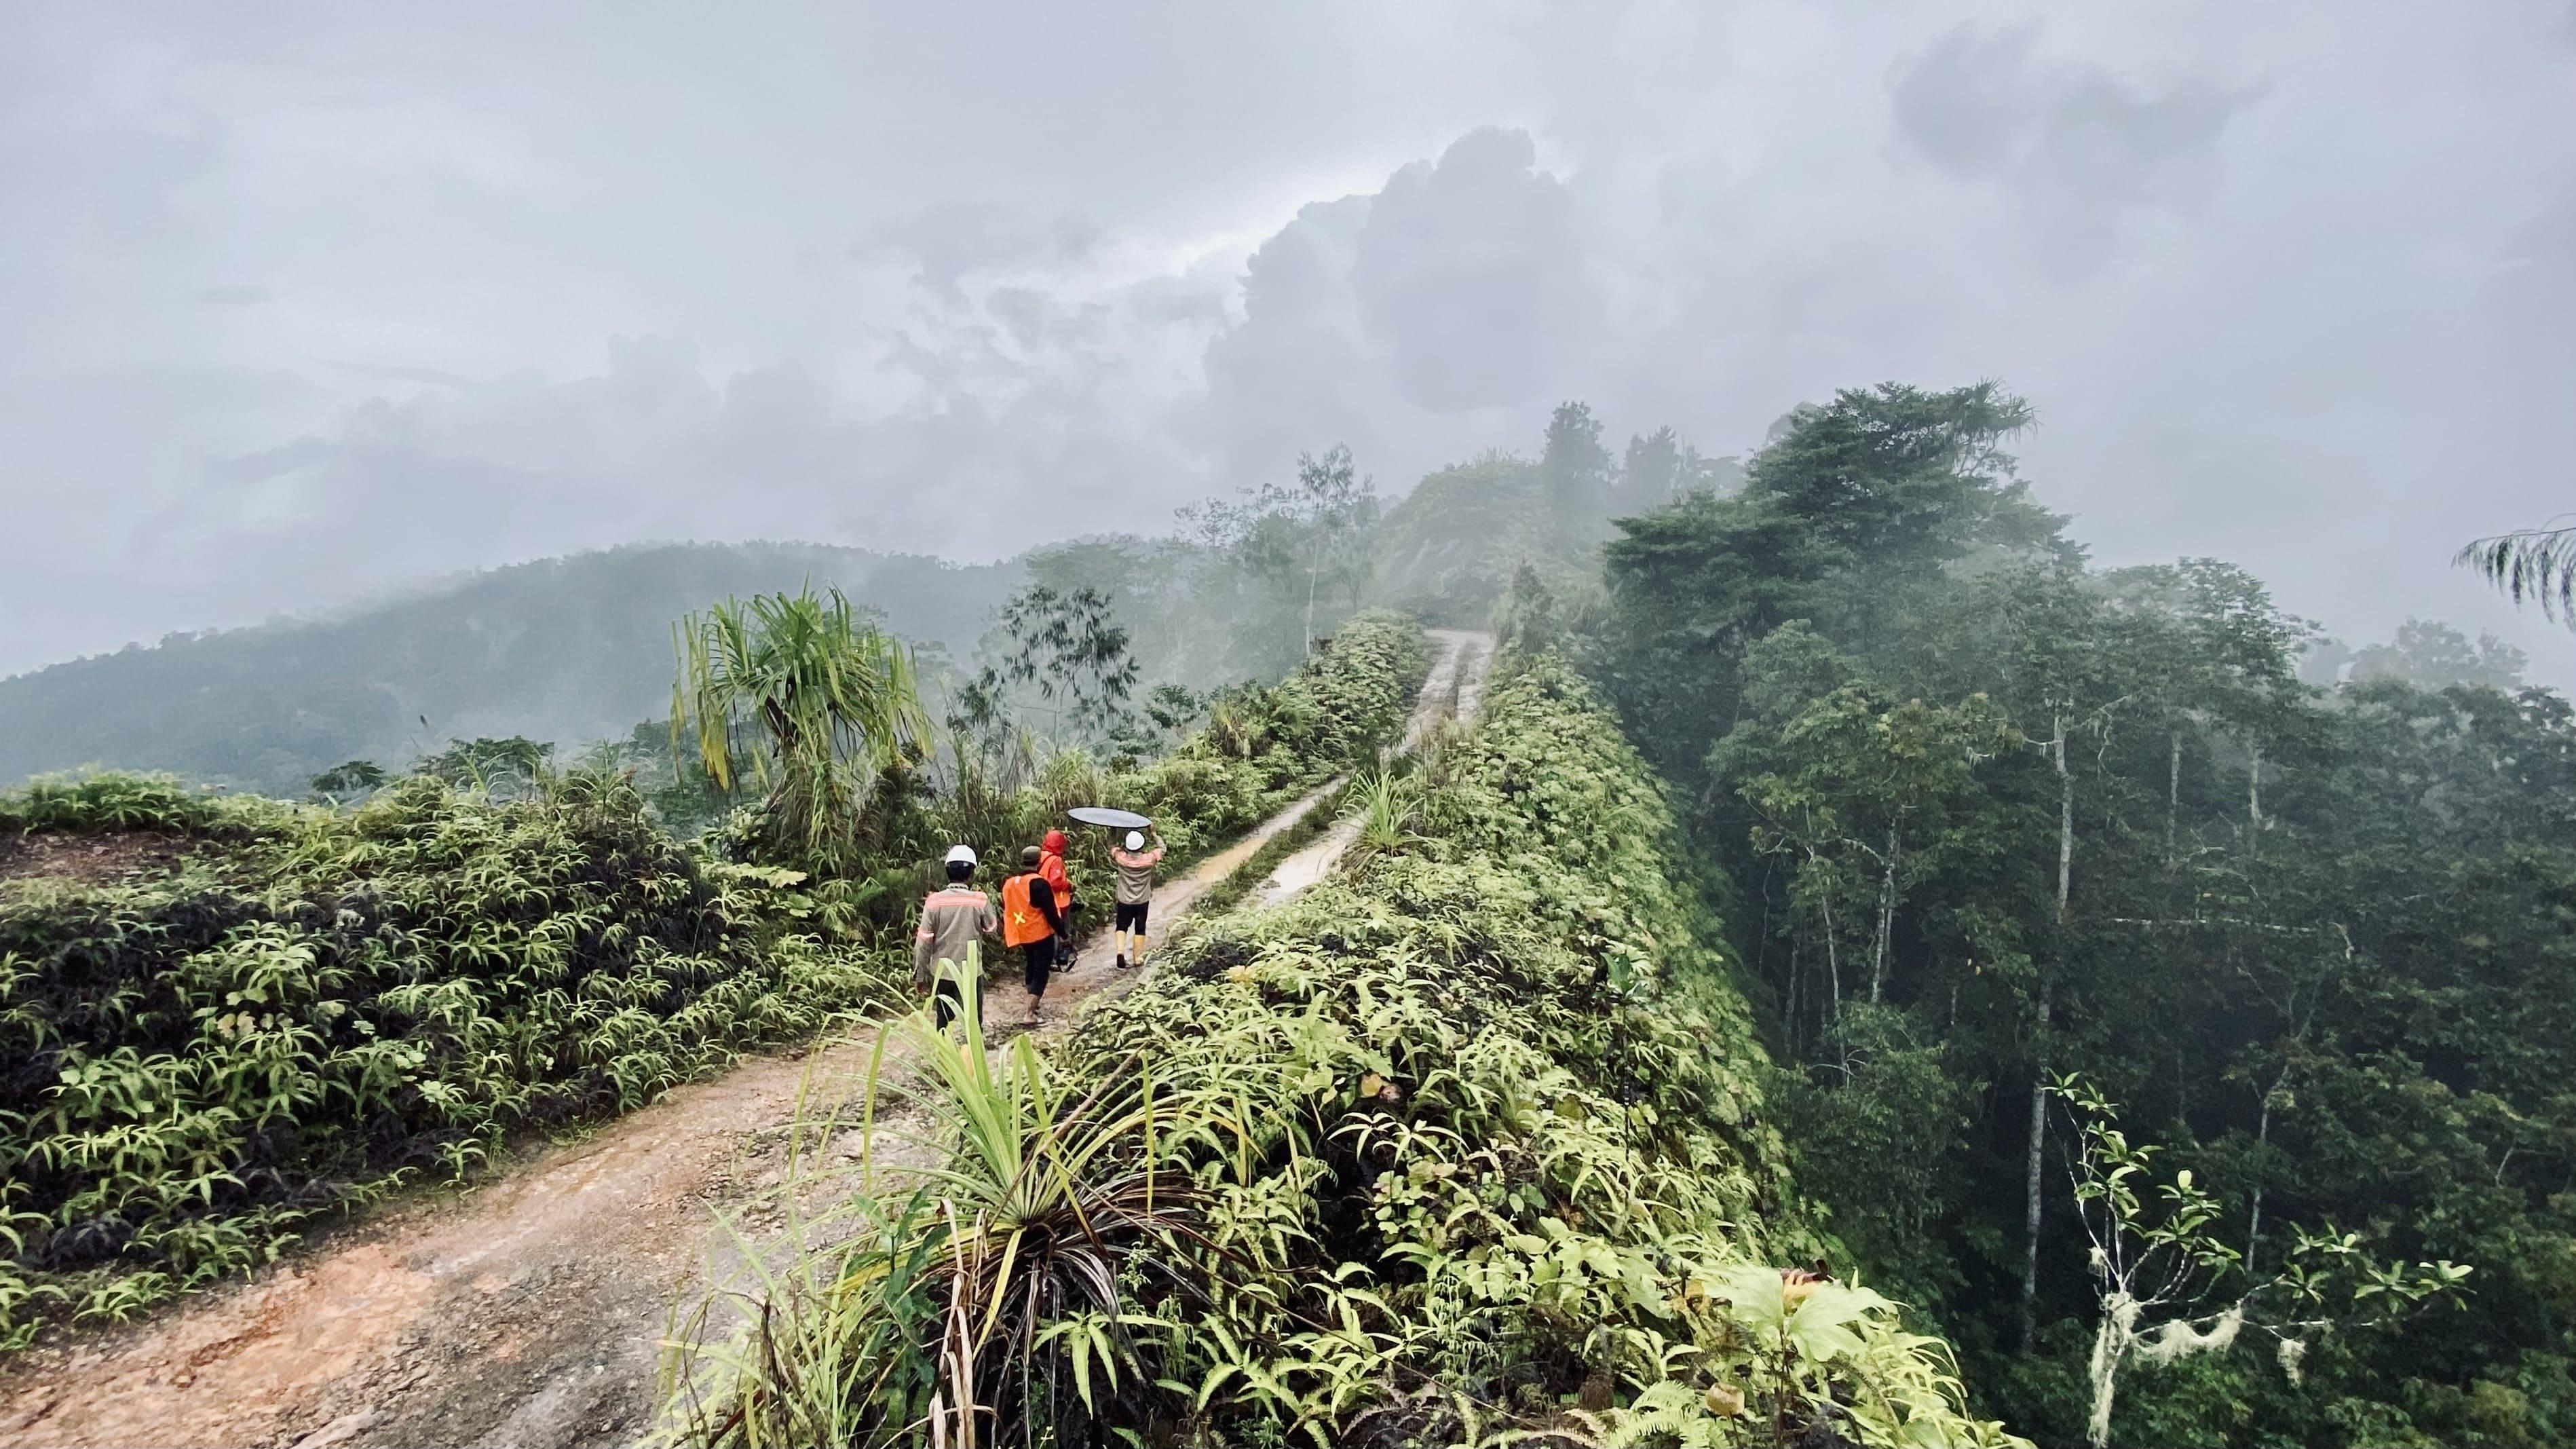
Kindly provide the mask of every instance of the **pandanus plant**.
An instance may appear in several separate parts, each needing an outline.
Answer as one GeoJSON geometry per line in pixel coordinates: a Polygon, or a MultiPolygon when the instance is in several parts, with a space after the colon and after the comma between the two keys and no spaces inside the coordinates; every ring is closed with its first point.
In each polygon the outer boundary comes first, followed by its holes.
{"type": "Polygon", "coordinates": [[[869,1074],[856,1194],[802,1232],[836,1246],[798,1254],[789,1274],[767,1278],[746,1334],[728,1350],[696,1350],[715,1361],[715,1381],[692,1378],[686,1332],[674,1379],[677,1440],[691,1445],[926,1444],[956,1449],[1010,1442],[1074,1442],[1120,1392],[1144,1386],[1129,1330],[1172,1326],[1136,1313],[1120,1294],[1140,1255],[1188,1244],[1214,1251],[1199,1227],[1199,1191],[1183,1172],[1156,1164],[1156,1143],[1205,1127],[1161,1094],[1139,1062],[1082,1092],[1052,1073],[1027,1035],[994,1052],[983,1046],[975,954],[961,968],[939,963],[963,982],[959,1018],[944,1030],[919,1011],[884,1032],[869,1074]],[[877,1124],[887,1059],[909,1061],[910,1094],[930,1120],[927,1133],[894,1133],[877,1124]]]}
{"type": "Polygon", "coordinates": [[[808,587],[795,594],[759,594],[746,601],[728,598],[674,625],[676,675],[670,712],[674,757],[693,747],[714,785],[731,794],[745,778],[763,792],[773,839],[829,869],[848,865],[862,813],[879,778],[916,748],[930,726],[920,703],[912,654],[902,642],[869,622],[836,587],[819,596],[808,587]]]}

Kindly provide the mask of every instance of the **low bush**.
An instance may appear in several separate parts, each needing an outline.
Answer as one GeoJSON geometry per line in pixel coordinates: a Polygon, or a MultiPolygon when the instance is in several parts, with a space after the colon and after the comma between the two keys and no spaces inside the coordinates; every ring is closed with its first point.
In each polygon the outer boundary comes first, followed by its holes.
{"type": "Polygon", "coordinates": [[[192,787],[169,775],[105,773],[84,775],[39,777],[17,791],[0,792],[0,837],[39,830],[78,834],[114,831],[161,831],[207,838],[240,838],[280,824],[282,807],[261,797],[225,795],[208,786],[192,787]]]}

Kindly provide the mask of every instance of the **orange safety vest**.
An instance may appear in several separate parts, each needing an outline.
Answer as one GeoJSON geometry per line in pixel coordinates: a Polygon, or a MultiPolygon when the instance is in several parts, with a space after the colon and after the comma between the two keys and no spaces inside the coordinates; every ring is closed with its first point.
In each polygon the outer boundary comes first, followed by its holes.
{"type": "Polygon", "coordinates": [[[1030,900],[1031,885],[1043,881],[1035,872],[1010,877],[1002,887],[1005,945],[1015,947],[1046,939],[1053,934],[1045,916],[1030,900]]]}

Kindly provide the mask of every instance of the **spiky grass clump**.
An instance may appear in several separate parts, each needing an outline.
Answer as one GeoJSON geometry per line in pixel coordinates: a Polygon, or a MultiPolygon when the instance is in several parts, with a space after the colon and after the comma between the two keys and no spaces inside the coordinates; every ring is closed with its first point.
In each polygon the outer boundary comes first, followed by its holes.
{"type": "MultiPolygon", "coordinates": [[[[1142,1281],[1170,1278],[1177,1245],[1210,1246],[1196,1228],[1198,1190],[1184,1175],[1156,1163],[1158,1137],[1209,1130],[1209,1122],[1172,1112],[1147,1065],[1081,1086],[1052,1071],[1026,1035],[993,1052],[984,1046],[979,990],[967,987],[959,1020],[943,1031],[923,1012],[900,1019],[882,1033],[863,1096],[857,1164],[791,1174],[781,1193],[789,1252],[783,1270],[758,1267],[751,1294],[719,1294],[699,1304],[683,1324],[667,1367],[674,1433],[685,1442],[756,1449],[817,1444],[877,1446],[1006,1442],[998,1426],[1017,1425],[1029,1442],[1085,1443],[1147,1389],[1132,1375],[1134,1332],[1173,1326],[1130,1311],[1142,1281]],[[923,1108],[912,1131],[888,1129],[879,1119],[887,1097],[923,1108]],[[748,1298],[743,1326],[719,1343],[712,1331],[723,1309],[748,1298]],[[884,1069],[890,1058],[917,1087],[898,1094],[884,1069]],[[827,1205],[809,1216],[799,1206],[817,1198],[827,1205]]],[[[759,1266],[769,1255],[745,1243],[745,1260],[759,1266]]]]}

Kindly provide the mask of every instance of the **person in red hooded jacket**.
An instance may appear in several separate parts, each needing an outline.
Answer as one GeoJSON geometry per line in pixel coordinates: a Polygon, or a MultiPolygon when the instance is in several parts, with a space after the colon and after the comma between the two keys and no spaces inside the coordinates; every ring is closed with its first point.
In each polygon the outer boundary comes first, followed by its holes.
{"type": "Polygon", "coordinates": [[[1070,970],[1072,965],[1070,926],[1074,907],[1075,895],[1066,866],[1065,855],[1068,842],[1065,834],[1059,829],[1049,831],[1042,840],[1039,873],[1053,888],[1059,915],[1064,924],[1061,933],[1066,944],[1061,961],[1063,969],[1070,970]]]}

